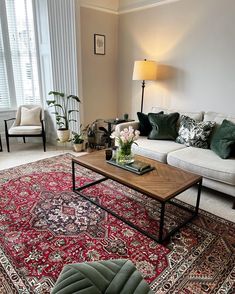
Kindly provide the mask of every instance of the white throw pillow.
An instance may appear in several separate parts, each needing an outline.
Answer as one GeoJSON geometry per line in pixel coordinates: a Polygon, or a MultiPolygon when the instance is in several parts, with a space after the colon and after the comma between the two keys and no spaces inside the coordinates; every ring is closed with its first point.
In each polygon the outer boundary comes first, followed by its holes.
{"type": "Polygon", "coordinates": [[[40,119],[41,107],[36,107],[31,109],[25,108],[27,107],[22,107],[21,110],[21,118],[20,125],[23,126],[37,126],[41,125],[40,119]]]}

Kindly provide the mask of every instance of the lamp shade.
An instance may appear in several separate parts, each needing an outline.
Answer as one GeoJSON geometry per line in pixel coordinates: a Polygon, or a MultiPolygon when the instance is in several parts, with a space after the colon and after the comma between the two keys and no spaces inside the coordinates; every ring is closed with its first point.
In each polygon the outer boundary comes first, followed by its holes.
{"type": "Polygon", "coordinates": [[[156,62],[147,60],[142,60],[140,61],[135,61],[134,65],[133,76],[132,80],[156,80],[157,70],[156,62]]]}

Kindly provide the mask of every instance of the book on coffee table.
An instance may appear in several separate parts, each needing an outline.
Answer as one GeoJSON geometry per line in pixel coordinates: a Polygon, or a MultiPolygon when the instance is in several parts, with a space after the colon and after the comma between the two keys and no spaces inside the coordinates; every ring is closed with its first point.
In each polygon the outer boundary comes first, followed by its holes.
{"type": "Polygon", "coordinates": [[[108,163],[121,168],[137,174],[140,175],[144,174],[145,173],[153,170],[155,168],[151,166],[151,165],[138,160],[137,160],[132,163],[124,164],[120,164],[114,160],[110,159],[112,160],[107,160],[107,164],[108,163]]]}
{"type": "Polygon", "coordinates": [[[132,170],[136,171],[141,172],[145,170],[150,168],[151,167],[150,164],[148,164],[137,160],[133,162],[128,164],[125,164],[126,167],[132,170]]]}

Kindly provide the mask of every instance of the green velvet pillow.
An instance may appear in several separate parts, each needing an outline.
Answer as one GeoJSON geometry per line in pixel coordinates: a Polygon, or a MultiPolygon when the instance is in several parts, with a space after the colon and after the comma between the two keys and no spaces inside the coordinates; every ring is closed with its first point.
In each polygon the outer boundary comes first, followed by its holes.
{"type": "MultiPolygon", "coordinates": [[[[137,112],[137,114],[139,122],[139,127],[140,135],[143,136],[148,136],[152,129],[152,127],[149,121],[148,115],[144,113],[140,112],[137,112]]],[[[163,111],[162,111],[158,113],[163,113],[163,111]]]]}
{"type": "Polygon", "coordinates": [[[210,148],[218,155],[222,158],[225,159],[229,158],[232,154],[233,148],[235,145],[235,124],[232,122],[228,120],[224,119],[221,125],[215,132],[212,138],[210,148]]]}
{"type": "Polygon", "coordinates": [[[148,137],[148,139],[152,139],[152,140],[156,139],[163,140],[175,140],[178,134],[177,135],[177,130],[176,125],[179,118],[179,113],[175,112],[177,113],[163,114],[148,113],[149,122],[152,124],[152,129],[148,137]]]}

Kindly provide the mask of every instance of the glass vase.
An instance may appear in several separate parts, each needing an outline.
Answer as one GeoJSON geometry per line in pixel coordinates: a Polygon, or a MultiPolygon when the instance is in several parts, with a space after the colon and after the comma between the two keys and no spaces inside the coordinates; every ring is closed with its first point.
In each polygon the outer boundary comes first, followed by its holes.
{"type": "Polygon", "coordinates": [[[134,155],[132,151],[132,144],[123,144],[119,146],[117,151],[116,160],[118,164],[126,164],[134,162],[134,155]]]}

